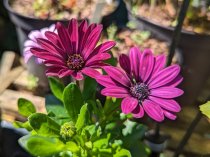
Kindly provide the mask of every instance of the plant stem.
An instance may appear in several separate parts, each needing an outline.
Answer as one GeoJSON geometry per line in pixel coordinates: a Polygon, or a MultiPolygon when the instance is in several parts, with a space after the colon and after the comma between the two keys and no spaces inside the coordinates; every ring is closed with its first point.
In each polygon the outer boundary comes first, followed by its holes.
{"type": "Polygon", "coordinates": [[[177,26],[176,26],[174,31],[173,33],[172,40],[170,46],[169,54],[167,62],[167,65],[170,65],[172,61],[173,57],[175,53],[175,50],[178,44],[180,39],[180,35],[184,19],[185,19],[186,15],[190,2],[190,0],[184,0],[179,13],[177,26]]]}
{"type": "Polygon", "coordinates": [[[78,80],[74,81],[76,82],[76,84],[80,90],[80,84],[78,80]]]}
{"type": "Polygon", "coordinates": [[[184,147],[188,141],[192,134],[195,128],[200,121],[202,117],[202,114],[199,110],[196,116],[190,125],[182,139],[177,148],[175,152],[173,157],[178,157],[181,153],[182,152],[184,147]]]}

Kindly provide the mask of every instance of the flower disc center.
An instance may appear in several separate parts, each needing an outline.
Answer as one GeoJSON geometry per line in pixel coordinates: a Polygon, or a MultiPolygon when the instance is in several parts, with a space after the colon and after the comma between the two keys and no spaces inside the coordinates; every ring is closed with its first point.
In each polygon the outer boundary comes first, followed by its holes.
{"type": "Polygon", "coordinates": [[[130,91],[132,96],[138,98],[139,101],[142,101],[148,97],[150,93],[149,89],[147,85],[143,83],[138,83],[134,85],[135,86],[130,87],[130,91]]]}
{"type": "Polygon", "coordinates": [[[72,70],[78,70],[82,69],[83,65],[84,65],[84,61],[80,54],[74,54],[70,56],[69,57],[67,61],[67,66],[72,70]]]}

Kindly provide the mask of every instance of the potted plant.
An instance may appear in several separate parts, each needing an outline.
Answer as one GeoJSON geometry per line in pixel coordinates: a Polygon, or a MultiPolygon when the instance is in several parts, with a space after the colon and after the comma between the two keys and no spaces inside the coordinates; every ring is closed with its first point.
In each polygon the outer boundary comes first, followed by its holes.
{"type": "Polygon", "coordinates": [[[92,24],[88,26],[87,21],[82,21],[80,26],[75,18],[69,21],[69,28],[57,22],[57,34],[52,31],[46,31],[47,38],[38,38],[38,42],[42,48],[35,46],[31,48],[31,52],[37,57],[44,60],[44,63],[47,67],[47,74],[53,95],[46,97],[45,105],[46,109],[46,113],[37,113],[35,105],[28,100],[21,98],[18,101],[18,109],[20,114],[28,119],[24,122],[15,122],[16,127],[24,128],[30,131],[28,135],[21,137],[19,141],[22,147],[34,156],[46,157],[44,156],[61,157],[82,156],[87,157],[91,156],[138,157],[140,153],[144,157],[148,156],[148,150],[142,142],[145,131],[145,126],[134,121],[143,117],[150,117],[153,121],[162,122],[167,118],[172,120],[176,120],[176,113],[180,111],[181,107],[174,99],[182,95],[183,91],[177,87],[183,79],[180,73],[180,69],[179,65],[172,65],[168,67],[164,67],[166,59],[166,55],[159,55],[155,56],[150,49],[141,50],[137,47],[131,47],[129,55],[123,54],[119,57],[120,68],[106,63],[105,60],[112,58],[109,52],[116,43],[113,41],[107,41],[97,45],[103,27],[99,24],[92,24]],[[106,97],[105,103],[98,100],[95,95],[97,82],[104,87],[100,93],[106,97]],[[66,76],[73,78],[75,81],[65,86],[56,77],[62,78],[66,76]],[[84,79],[84,85],[80,84],[84,79]],[[103,72],[98,70],[103,68],[103,72]]]}
{"type": "MultiPolygon", "coordinates": [[[[209,1],[199,1],[193,0],[191,2],[184,22],[178,47],[179,47],[182,53],[183,57],[183,74],[185,78],[183,84],[186,94],[181,100],[184,104],[192,104],[198,95],[204,85],[205,80],[209,74],[208,68],[210,65],[207,58],[209,58],[210,56],[209,52],[210,48],[209,44],[210,40],[209,29],[209,1]]],[[[130,5],[130,14],[135,20],[141,28],[150,30],[157,38],[164,39],[170,41],[174,30],[174,26],[176,25],[177,21],[177,14],[179,13],[179,9],[181,5],[180,1],[170,1],[172,0],[156,1],[131,1],[134,2],[130,5]]]]}
{"type": "MultiPolygon", "coordinates": [[[[103,22],[105,26],[110,25],[110,22],[116,21],[116,14],[118,14],[119,10],[127,11],[124,3],[122,0],[114,2],[103,2],[102,7],[103,11],[99,10],[97,11],[96,9],[99,2],[95,0],[87,0],[89,1],[84,0],[80,1],[72,0],[64,0],[60,1],[56,0],[29,0],[25,1],[17,0],[4,0],[4,6],[8,11],[11,21],[15,24],[18,36],[19,46],[22,54],[25,48],[24,42],[29,38],[28,36],[31,31],[41,31],[43,36],[45,30],[53,24],[59,21],[67,25],[67,20],[72,18],[76,18],[79,20],[85,19],[92,20],[92,18],[96,18],[100,17],[98,22],[103,22]],[[97,17],[94,17],[94,14],[97,14],[97,17]],[[40,30],[44,28],[44,30],[40,30]]],[[[36,64],[36,59],[32,57],[27,64],[27,67],[30,73],[34,74],[34,75],[40,79],[38,84],[42,87],[46,89],[48,88],[47,79],[43,74],[45,71],[45,67],[41,64],[36,64]]],[[[125,16],[125,20],[118,20],[122,18],[117,19],[118,24],[123,26],[123,23],[127,22],[125,16]]]]}

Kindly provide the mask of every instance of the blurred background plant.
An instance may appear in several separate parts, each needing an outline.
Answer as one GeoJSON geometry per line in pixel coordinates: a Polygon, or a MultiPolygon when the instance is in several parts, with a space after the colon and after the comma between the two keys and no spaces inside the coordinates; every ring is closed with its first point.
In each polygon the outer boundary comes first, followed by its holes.
{"type": "MultiPolygon", "coordinates": [[[[177,14],[179,13],[180,7],[183,1],[184,0],[132,0],[127,2],[132,6],[132,11],[137,15],[153,20],[153,21],[165,26],[172,26],[174,27],[177,23],[177,14]]],[[[189,31],[192,31],[198,33],[206,33],[210,34],[210,0],[192,0],[189,7],[184,23],[183,28],[189,31]]]]}

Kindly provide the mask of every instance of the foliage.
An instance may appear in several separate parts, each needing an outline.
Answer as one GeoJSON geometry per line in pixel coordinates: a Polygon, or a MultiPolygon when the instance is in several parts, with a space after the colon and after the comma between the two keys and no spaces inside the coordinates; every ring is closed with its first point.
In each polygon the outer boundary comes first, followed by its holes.
{"type": "Polygon", "coordinates": [[[210,101],[208,101],[208,102],[200,106],[200,111],[209,118],[210,118],[210,101]]]}
{"type": "Polygon", "coordinates": [[[129,120],[130,115],[124,115],[119,113],[119,107],[122,100],[108,97],[103,105],[100,101],[95,99],[96,87],[96,82],[91,78],[87,77],[84,84],[83,91],[75,84],[71,83],[65,87],[58,79],[51,77],[49,79],[50,85],[53,95],[46,96],[46,107],[47,113],[37,113],[33,104],[26,99],[20,98],[18,102],[18,108],[21,115],[27,117],[27,121],[23,123],[17,121],[13,124],[17,127],[26,129],[31,133],[19,139],[21,146],[34,156],[47,157],[51,156],[52,157],[97,157],[97,156],[104,157],[128,157],[132,156],[137,157],[142,153],[142,157],[149,155],[148,149],[142,144],[141,140],[146,130],[145,126],[129,120]]]}

